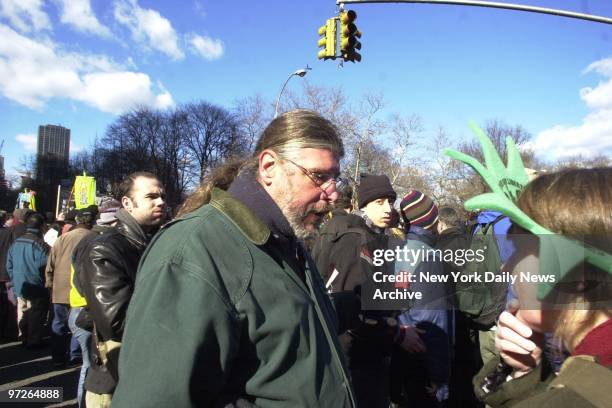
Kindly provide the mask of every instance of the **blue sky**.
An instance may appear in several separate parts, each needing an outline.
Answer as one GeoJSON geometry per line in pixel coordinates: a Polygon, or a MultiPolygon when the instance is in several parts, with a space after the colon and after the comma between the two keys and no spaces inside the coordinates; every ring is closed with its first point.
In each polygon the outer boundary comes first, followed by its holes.
{"type": "MultiPolygon", "coordinates": [[[[273,101],[288,74],[309,64],[308,82],[318,86],[341,87],[353,101],[368,91],[383,93],[386,101],[385,113],[420,114],[430,132],[440,124],[458,138],[470,137],[467,122],[498,118],[510,124],[521,124],[534,135],[532,145],[542,157],[553,158],[576,153],[612,155],[612,25],[514,11],[443,5],[379,4],[349,5],[358,13],[357,24],[363,34],[362,63],[339,66],[337,62],[317,60],[317,28],[337,12],[334,0],[286,1],[218,1],[192,0],[160,1],[134,0],[0,0],[0,139],[4,139],[5,170],[13,174],[21,156],[35,151],[36,132],[39,124],[61,124],[72,129],[73,152],[85,147],[121,113],[140,103],[162,108],[201,99],[228,107],[237,99],[259,94],[273,101]]],[[[522,0],[524,4],[563,9],[612,17],[612,1],[599,0],[522,0]]],[[[294,78],[288,85],[292,91],[300,91],[299,78],[294,78]]]]}

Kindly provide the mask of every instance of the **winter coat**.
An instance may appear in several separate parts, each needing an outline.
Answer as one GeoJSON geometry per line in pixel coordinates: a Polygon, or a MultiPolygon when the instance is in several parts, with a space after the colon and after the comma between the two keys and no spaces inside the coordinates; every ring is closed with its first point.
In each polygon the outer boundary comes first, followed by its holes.
{"type": "Polygon", "coordinates": [[[80,269],[82,269],[82,261],[88,259],[87,247],[91,241],[92,241],[99,235],[103,233],[112,231],[112,226],[104,226],[94,225],[87,235],[86,235],[81,239],[72,252],[71,263],[71,270],[70,285],[71,285],[69,298],[71,307],[83,307],[87,304],[86,300],[82,294],[83,290],[79,287],[74,275],[78,276],[80,269]]]}
{"type": "Polygon", "coordinates": [[[125,325],[125,318],[128,306],[134,290],[138,262],[147,245],[149,238],[134,219],[126,210],[122,209],[117,212],[118,221],[113,231],[98,236],[93,240],[89,242],[84,252],[88,254],[78,275],[79,287],[83,289],[83,294],[86,299],[101,342],[107,340],[121,341],[125,325]]]}
{"type": "MultiPolygon", "coordinates": [[[[410,283],[410,291],[422,292],[422,300],[416,300],[398,317],[401,324],[419,327],[426,331],[421,336],[427,350],[421,358],[414,356],[420,360],[430,381],[439,385],[448,383],[450,372],[450,351],[453,335],[452,314],[452,303],[449,297],[451,293],[450,277],[448,283],[440,282],[428,282],[420,278],[422,273],[440,276],[445,275],[442,260],[435,260],[431,254],[428,259],[423,259],[417,262],[396,261],[395,266],[396,274],[403,273],[409,273],[415,277],[415,281],[410,283]]],[[[412,250],[431,251],[436,245],[436,237],[430,232],[417,226],[411,226],[407,235],[406,248],[412,250]]]]}
{"type": "Polygon", "coordinates": [[[519,378],[504,382],[497,388],[488,393],[484,391],[482,386],[484,378],[495,370],[501,360],[495,359],[488,362],[474,378],[475,393],[489,406],[496,408],[501,407],[528,408],[532,407],[545,408],[606,407],[611,406],[610,389],[612,385],[612,349],[609,340],[612,335],[612,319],[608,321],[590,331],[576,348],[574,355],[566,359],[560,369],[558,375],[555,375],[550,363],[545,359],[534,370],[519,378]]]}
{"type": "Polygon", "coordinates": [[[0,282],[5,282],[10,280],[6,268],[6,260],[9,249],[13,241],[12,228],[0,226],[0,282]]]}
{"type": "Polygon", "coordinates": [[[340,334],[340,341],[350,368],[369,367],[380,367],[386,357],[390,355],[397,328],[394,311],[363,311],[361,305],[364,296],[370,296],[374,293],[373,274],[378,271],[393,275],[393,263],[379,267],[373,266],[372,257],[376,250],[387,250],[394,244],[401,244],[399,240],[385,234],[384,230],[376,231],[368,226],[363,217],[355,214],[348,214],[342,210],[337,210],[332,213],[332,217],[322,229],[313,249],[313,256],[336,305],[341,310],[346,331],[340,334]],[[336,271],[336,277],[332,279],[333,272],[336,271]]]}
{"type": "MultiPolygon", "coordinates": [[[[466,250],[470,248],[470,238],[466,233],[464,229],[459,227],[452,227],[443,231],[438,235],[435,246],[437,249],[446,250],[451,250],[454,254],[458,250],[466,250]]],[[[462,270],[465,264],[460,264],[453,262],[444,262],[444,270],[446,274],[450,274],[452,272],[462,270]]]]}
{"type": "MultiPolygon", "coordinates": [[[[76,276],[76,286],[82,289],[81,293],[86,299],[88,312],[95,324],[94,338],[99,342],[112,341],[121,342],[125,326],[127,309],[133,293],[138,263],[150,239],[134,219],[126,210],[122,209],[117,212],[117,223],[113,229],[107,233],[98,236],[88,242],[83,250],[82,266],[76,276]]],[[[118,349],[108,356],[106,363],[96,354],[92,360],[92,364],[85,381],[85,389],[98,393],[113,393],[117,381],[118,349]]]]}
{"type": "Polygon", "coordinates": [[[58,304],[69,304],[70,282],[71,273],[70,268],[73,250],[82,239],[90,233],[89,229],[80,225],[70,231],[60,236],[51,248],[45,272],[47,287],[52,287],[52,302],[58,304]]]}
{"type": "MultiPolygon", "coordinates": [[[[113,398],[113,408],[132,407],[143,405],[162,407],[223,407],[240,399],[247,400],[259,407],[355,407],[348,376],[336,337],[337,323],[334,309],[326,294],[314,263],[301,246],[294,251],[285,250],[280,238],[247,205],[228,192],[214,188],[210,203],[167,225],[158,233],[143,256],[137,277],[136,288],[128,313],[128,320],[120,357],[120,381],[113,398]]],[[[249,202],[262,201],[267,194],[262,188],[249,196],[249,202]]],[[[269,210],[279,209],[268,195],[269,210]]]]}
{"type": "Polygon", "coordinates": [[[47,296],[49,292],[45,289],[44,276],[44,269],[47,263],[49,248],[42,238],[39,231],[35,229],[28,229],[27,232],[15,240],[9,249],[6,262],[6,268],[9,276],[13,284],[15,296],[30,299],[47,296]]]}

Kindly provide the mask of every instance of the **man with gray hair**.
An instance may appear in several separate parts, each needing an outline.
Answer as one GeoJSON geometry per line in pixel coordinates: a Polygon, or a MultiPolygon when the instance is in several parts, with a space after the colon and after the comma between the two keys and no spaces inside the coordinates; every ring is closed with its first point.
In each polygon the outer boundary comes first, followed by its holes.
{"type": "Polygon", "coordinates": [[[338,342],[336,315],[314,263],[303,247],[302,240],[314,235],[316,227],[337,197],[339,161],[345,151],[336,128],[316,112],[295,109],[274,119],[263,132],[251,157],[245,160],[231,162],[216,171],[184,204],[177,219],[161,230],[143,255],[130,308],[120,357],[119,382],[113,401],[113,408],[141,406],[212,407],[240,406],[277,407],[355,407],[348,374],[338,342]]]}

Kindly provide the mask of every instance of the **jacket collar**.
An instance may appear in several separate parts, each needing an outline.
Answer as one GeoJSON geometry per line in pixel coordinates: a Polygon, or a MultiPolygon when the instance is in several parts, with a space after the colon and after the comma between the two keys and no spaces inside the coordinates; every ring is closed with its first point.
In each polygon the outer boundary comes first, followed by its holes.
{"type": "Polygon", "coordinates": [[[415,225],[411,225],[407,235],[407,240],[414,240],[422,242],[432,247],[434,247],[436,243],[437,239],[436,235],[429,231],[421,227],[415,225]]]}
{"type": "Polygon", "coordinates": [[[140,226],[127,210],[123,209],[117,211],[116,215],[117,221],[116,228],[118,232],[139,247],[144,248],[147,244],[151,236],[147,236],[140,226]]]}
{"type": "Polygon", "coordinates": [[[439,237],[444,237],[454,235],[465,235],[465,229],[463,229],[459,227],[450,227],[439,233],[439,237]]]}
{"type": "Polygon", "coordinates": [[[212,191],[210,204],[221,212],[230,219],[247,238],[256,245],[262,245],[266,243],[271,234],[270,230],[247,206],[227,192],[215,187],[212,191]]]}
{"type": "Polygon", "coordinates": [[[384,234],[386,229],[375,226],[369,218],[363,211],[359,210],[355,212],[355,216],[356,215],[362,218],[365,223],[365,224],[373,233],[378,234],[384,234]]]}
{"type": "Polygon", "coordinates": [[[258,219],[270,230],[271,234],[283,244],[295,245],[297,241],[294,230],[280,208],[270,195],[251,173],[246,172],[239,175],[235,179],[230,186],[228,191],[235,199],[239,201],[253,212],[258,219]]]}

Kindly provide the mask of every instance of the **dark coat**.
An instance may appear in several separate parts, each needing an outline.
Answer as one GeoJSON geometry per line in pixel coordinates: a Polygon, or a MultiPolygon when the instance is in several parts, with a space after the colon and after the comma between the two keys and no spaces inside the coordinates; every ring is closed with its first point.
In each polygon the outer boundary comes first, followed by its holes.
{"type": "MultiPolygon", "coordinates": [[[[470,238],[464,228],[456,227],[452,227],[443,231],[439,234],[435,245],[436,249],[444,250],[448,249],[453,251],[454,254],[458,250],[466,250],[470,248],[470,238]]],[[[444,272],[450,275],[451,272],[463,270],[462,269],[464,265],[460,265],[453,262],[444,262],[444,272]]]]}
{"type": "Polygon", "coordinates": [[[386,248],[388,237],[383,234],[377,234],[369,228],[361,217],[353,214],[348,214],[343,210],[334,210],[332,214],[332,218],[323,226],[313,249],[312,254],[325,283],[327,284],[335,268],[340,273],[330,284],[331,293],[346,291],[352,291],[357,287],[363,284],[365,276],[361,260],[362,249],[368,242],[373,247],[386,248]]]}
{"type": "MultiPolygon", "coordinates": [[[[410,285],[411,290],[422,293],[422,300],[416,300],[412,306],[400,315],[399,320],[403,324],[419,327],[426,331],[421,337],[427,349],[421,361],[423,369],[420,375],[427,375],[430,381],[439,385],[447,383],[450,373],[450,350],[452,342],[454,328],[452,322],[452,303],[449,298],[451,293],[448,282],[428,282],[420,279],[420,273],[429,273],[433,275],[441,276],[445,274],[442,261],[431,256],[427,259],[423,259],[416,263],[401,261],[396,262],[396,273],[407,272],[416,276],[416,281],[410,285]]],[[[413,225],[407,235],[406,248],[425,251],[431,250],[436,247],[437,237],[427,230],[413,225]]],[[[419,355],[414,355],[415,359],[419,359],[419,355]]]]}
{"type": "Polygon", "coordinates": [[[83,260],[81,271],[78,276],[79,284],[87,301],[91,315],[94,320],[100,340],[110,340],[121,341],[125,324],[125,317],[130,300],[133,293],[138,263],[149,240],[140,227],[127,211],[121,209],[118,213],[118,221],[113,231],[98,236],[88,243],[86,251],[89,257],[83,260]]]}
{"type": "MultiPolygon", "coordinates": [[[[81,293],[87,301],[87,310],[95,325],[94,338],[101,342],[109,340],[120,342],[124,331],[127,311],[134,289],[138,264],[149,240],[147,236],[129,213],[122,209],[117,212],[117,224],[112,230],[87,242],[80,260],[79,272],[75,277],[75,286],[82,289],[81,293]]],[[[118,350],[110,355],[106,365],[98,358],[94,358],[85,383],[85,389],[98,393],[112,393],[118,377],[118,350]]]]}
{"type": "MultiPolygon", "coordinates": [[[[355,407],[354,399],[335,333],[337,324],[334,310],[326,294],[313,261],[299,248],[301,255],[283,250],[278,238],[245,203],[224,190],[214,189],[210,203],[165,226],[155,238],[144,255],[138,273],[136,289],[128,314],[128,321],[122,347],[120,365],[120,382],[113,398],[113,407],[118,408],[143,405],[165,407],[221,407],[242,397],[260,407],[355,407]],[[301,259],[301,271],[295,270],[296,256],[301,259]]],[[[250,194],[251,201],[260,201],[260,197],[250,194]]]]}
{"type": "Polygon", "coordinates": [[[545,408],[610,407],[609,389],[612,385],[612,370],[597,363],[593,357],[582,355],[568,358],[562,365],[559,375],[555,376],[548,364],[541,364],[532,371],[522,377],[503,383],[496,391],[486,395],[480,386],[485,376],[495,370],[499,360],[494,359],[488,362],[474,379],[474,384],[476,392],[487,405],[494,408],[503,407],[527,408],[534,407],[545,408]]]}
{"type": "Polygon", "coordinates": [[[611,407],[610,388],[612,384],[612,348],[609,341],[612,330],[612,321],[610,319],[590,330],[574,350],[574,354],[563,362],[558,374],[555,375],[550,358],[543,358],[540,364],[527,374],[521,377],[507,381],[504,372],[497,369],[500,358],[490,360],[473,379],[474,389],[481,400],[491,407],[544,408],[611,407]],[[496,387],[495,380],[501,380],[496,387]]]}
{"type": "Polygon", "coordinates": [[[12,228],[7,228],[0,225],[0,282],[5,282],[10,280],[10,279],[6,270],[6,257],[8,253],[9,248],[13,241],[12,228]]]}
{"type": "Polygon", "coordinates": [[[26,225],[21,222],[17,224],[10,227],[0,227],[0,282],[10,281],[6,268],[6,263],[8,251],[13,242],[18,238],[26,233],[26,225]]]}
{"type": "Polygon", "coordinates": [[[338,309],[341,313],[346,332],[341,332],[340,341],[351,368],[364,367],[379,367],[391,352],[394,338],[397,328],[394,311],[362,311],[361,302],[364,296],[371,296],[373,292],[372,276],[377,271],[382,271],[387,274],[393,274],[393,264],[389,263],[382,267],[373,266],[372,257],[375,251],[387,249],[400,242],[381,231],[376,231],[368,226],[363,218],[354,214],[348,214],[342,210],[332,212],[332,217],[323,228],[313,249],[313,256],[338,309]],[[333,271],[337,271],[337,277],[331,281],[333,271]]]}

